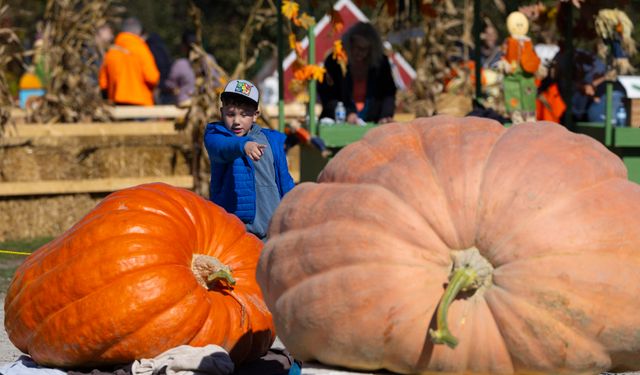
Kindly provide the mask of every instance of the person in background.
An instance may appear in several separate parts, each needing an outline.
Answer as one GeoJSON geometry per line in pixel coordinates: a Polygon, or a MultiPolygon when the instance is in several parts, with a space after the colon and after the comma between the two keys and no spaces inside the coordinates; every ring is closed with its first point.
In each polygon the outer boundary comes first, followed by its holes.
{"type": "Polygon", "coordinates": [[[103,23],[103,24],[97,27],[95,38],[95,43],[98,57],[97,64],[99,68],[102,64],[102,60],[106,52],[111,45],[114,39],[114,34],[111,25],[107,23],[103,23]]]}
{"type": "Polygon", "coordinates": [[[294,187],[294,181],[289,173],[284,145],[286,136],[275,130],[261,128],[255,122],[259,115],[259,93],[257,87],[251,82],[244,80],[232,80],[226,86],[221,95],[222,106],[221,111],[223,121],[207,124],[204,137],[204,141],[211,163],[210,199],[217,204],[238,217],[245,223],[247,230],[263,240],[266,238],[269,223],[276,208],[284,195],[294,187]]]}
{"type": "Polygon", "coordinates": [[[561,92],[563,98],[572,116],[574,122],[588,121],[588,110],[592,103],[599,101],[601,96],[604,95],[607,69],[606,64],[594,53],[584,49],[578,48],[575,49],[571,59],[562,42],[560,45],[561,49],[552,62],[552,73],[551,77],[554,78],[560,88],[566,87],[566,81],[569,80],[572,86],[572,93],[570,97],[567,92],[561,92]],[[563,73],[569,71],[568,66],[571,65],[573,75],[570,77],[563,73]]]}
{"type": "MultiPolygon", "coordinates": [[[[167,79],[165,83],[166,88],[171,91],[177,106],[182,107],[186,107],[190,105],[190,101],[195,89],[195,74],[189,56],[196,41],[196,36],[194,32],[190,31],[185,31],[182,36],[181,45],[182,57],[176,59],[172,65],[167,79]]],[[[220,80],[220,74],[218,70],[214,68],[211,73],[219,86],[220,80]]],[[[212,55],[208,54],[207,58],[211,60],[209,65],[214,67],[218,64],[212,55]]]]}
{"type": "Polygon", "coordinates": [[[147,44],[153,56],[157,68],[160,74],[159,82],[154,93],[154,101],[158,104],[175,104],[175,98],[171,90],[166,85],[166,79],[168,78],[172,63],[172,59],[162,38],[156,32],[150,32],[145,38],[147,44]]]}
{"type": "Polygon", "coordinates": [[[96,28],[94,38],[94,43],[87,47],[87,55],[90,56],[90,60],[93,67],[92,73],[90,79],[97,87],[99,83],[98,74],[99,76],[99,71],[103,63],[104,56],[106,52],[110,47],[114,37],[113,29],[109,23],[104,22],[96,28]]]}
{"type": "Polygon", "coordinates": [[[338,102],[342,102],[346,109],[346,119],[348,123],[356,124],[360,121],[384,123],[392,121],[395,110],[395,102],[396,88],[388,59],[384,54],[382,41],[378,33],[370,23],[358,22],[345,32],[341,40],[348,57],[347,69],[344,73],[336,60],[330,54],[323,63],[326,70],[324,81],[317,86],[322,105],[322,112],[320,117],[334,118],[335,110],[338,102]]]}
{"type": "Polygon", "coordinates": [[[503,55],[502,46],[498,43],[499,34],[492,22],[487,18],[484,22],[484,28],[481,34],[481,38],[482,42],[481,47],[481,57],[482,67],[485,69],[496,69],[499,62],[503,55]]]}
{"type": "Polygon", "coordinates": [[[121,32],[117,35],[114,45],[106,52],[99,74],[99,83],[101,90],[106,91],[106,96],[113,104],[128,105],[154,105],[153,90],[158,83],[160,75],[148,46],[142,37],[142,26],[138,18],[130,17],[123,21],[121,32]]]}

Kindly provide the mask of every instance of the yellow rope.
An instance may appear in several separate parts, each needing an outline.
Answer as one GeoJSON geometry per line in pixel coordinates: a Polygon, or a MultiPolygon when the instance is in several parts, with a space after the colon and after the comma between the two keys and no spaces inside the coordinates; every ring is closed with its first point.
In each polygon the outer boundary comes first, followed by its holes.
{"type": "Polygon", "coordinates": [[[28,252],[21,252],[17,251],[5,250],[0,249],[0,253],[8,254],[19,255],[29,255],[32,253],[28,252]]]}

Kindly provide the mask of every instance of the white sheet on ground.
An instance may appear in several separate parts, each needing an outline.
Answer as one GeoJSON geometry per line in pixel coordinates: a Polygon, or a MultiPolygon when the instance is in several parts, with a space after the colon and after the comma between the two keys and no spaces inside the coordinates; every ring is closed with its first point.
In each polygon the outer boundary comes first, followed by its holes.
{"type": "Polygon", "coordinates": [[[66,375],[68,372],[53,368],[40,367],[31,357],[22,354],[15,362],[3,364],[0,368],[0,374],[5,375],[66,375]]]}
{"type": "Polygon", "coordinates": [[[215,345],[208,345],[204,347],[194,347],[186,345],[182,345],[171,349],[163,353],[152,359],[146,359],[136,360],[132,366],[132,375],[155,375],[166,372],[166,375],[228,375],[232,373],[234,369],[233,363],[226,350],[219,346],[215,345]]]}

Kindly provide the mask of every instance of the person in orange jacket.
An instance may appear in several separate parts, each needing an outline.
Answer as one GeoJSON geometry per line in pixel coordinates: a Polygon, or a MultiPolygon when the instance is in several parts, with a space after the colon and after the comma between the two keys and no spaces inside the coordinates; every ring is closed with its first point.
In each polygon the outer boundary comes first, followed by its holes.
{"type": "Polygon", "coordinates": [[[101,90],[106,91],[107,98],[115,104],[132,105],[153,105],[153,89],[158,83],[160,74],[157,68],[151,51],[142,37],[142,26],[139,20],[133,16],[123,21],[121,32],[117,35],[114,45],[106,52],[99,74],[99,83],[101,90]]]}

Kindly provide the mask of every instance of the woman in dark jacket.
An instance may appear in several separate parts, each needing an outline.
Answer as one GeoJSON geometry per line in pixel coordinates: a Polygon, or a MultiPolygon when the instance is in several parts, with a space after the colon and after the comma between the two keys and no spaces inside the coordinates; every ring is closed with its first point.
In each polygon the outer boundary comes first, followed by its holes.
{"type": "Polygon", "coordinates": [[[354,124],[358,122],[358,118],[367,122],[374,122],[383,123],[391,121],[394,116],[396,87],[392,76],[391,69],[387,56],[383,52],[383,46],[379,35],[370,23],[359,22],[346,31],[342,38],[342,42],[348,57],[348,65],[344,75],[338,62],[330,55],[325,59],[324,65],[326,72],[323,82],[318,85],[318,91],[322,104],[322,111],[321,118],[325,117],[334,118],[335,109],[338,102],[342,102],[346,108],[347,122],[354,124]]]}

